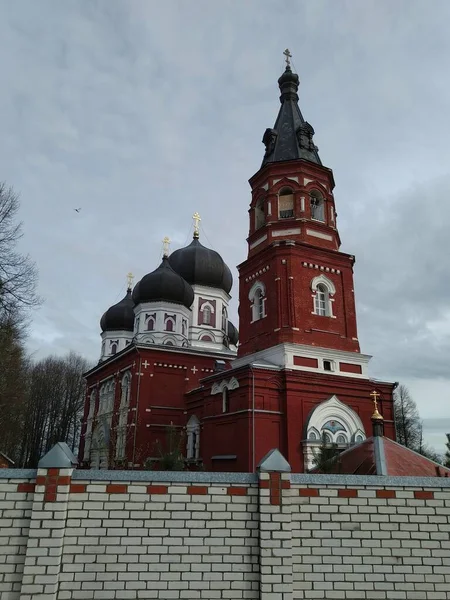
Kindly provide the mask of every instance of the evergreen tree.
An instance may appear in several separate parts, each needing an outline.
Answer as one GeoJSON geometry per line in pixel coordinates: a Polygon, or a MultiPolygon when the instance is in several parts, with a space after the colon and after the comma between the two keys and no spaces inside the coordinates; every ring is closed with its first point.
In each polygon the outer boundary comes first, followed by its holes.
{"type": "Polygon", "coordinates": [[[322,436],[320,447],[314,451],[313,465],[313,469],[321,473],[328,473],[335,472],[335,467],[338,462],[340,453],[336,444],[327,442],[325,432],[322,436]]]}
{"type": "Polygon", "coordinates": [[[155,450],[157,454],[157,458],[148,458],[145,463],[147,468],[152,468],[156,470],[179,471],[185,470],[185,460],[182,450],[182,446],[184,438],[184,431],[175,427],[172,422],[165,430],[165,445],[158,439],[155,444],[155,450]]]}

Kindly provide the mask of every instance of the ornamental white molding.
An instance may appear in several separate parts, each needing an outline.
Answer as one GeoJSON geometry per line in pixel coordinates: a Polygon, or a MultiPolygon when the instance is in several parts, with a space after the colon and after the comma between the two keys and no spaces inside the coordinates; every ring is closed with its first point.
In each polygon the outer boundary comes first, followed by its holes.
{"type": "Polygon", "coordinates": [[[248,282],[253,280],[257,277],[268,271],[269,271],[270,266],[268,265],[265,266],[265,267],[259,270],[253,274],[245,278],[245,282],[248,282]]]}
{"type": "Polygon", "coordinates": [[[339,274],[342,272],[338,269],[327,267],[321,265],[304,262],[302,264],[303,267],[320,270],[321,271],[329,272],[339,274]]]}
{"type": "Polygon", "coordinates": [[[328,288],[330,295],[334,295],[336,293],[336,289],[333,282],[328,278],[324,275],[322,274],[318,276],[317,276],[312,280],[311,284],[311,288],[313,292],[317,291],[317,289],[318,285],[322,284],[326,286],[328,288]]]}
{"type": "Polygon", "coordinates": [[[329,421],[338,421],[344,426],[346,431],[349,435],[349,440],[354,441],[356,435],[361,434],[364,438],[366,437],[363,424],[357,413],[347,405],[340,401],[335,394],[332,397],[318,405],[311,414],[307,424],[306,439],[311,431],[318,432],[322,432],[324,425],[329,421]]]}
{"type": "Polygon", "coordinates": [[[238,380],[234,377],[233,377],[229,380],[223,380],[219,383],[214,383],[211,390],[211,395],[215,395],[223,392],[224,389],[233,390],[238,388],[239,384],[238,380]]]}

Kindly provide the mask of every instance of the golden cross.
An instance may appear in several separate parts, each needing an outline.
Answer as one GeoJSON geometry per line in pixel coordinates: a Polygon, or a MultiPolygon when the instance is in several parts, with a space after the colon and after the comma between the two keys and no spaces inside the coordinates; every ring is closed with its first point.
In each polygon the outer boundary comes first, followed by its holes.
{"type": "Polygon", "coordinates": [[[201,218],[198,212],[195,212],[192,218],[193,218],[194,222],[194,237],[198,238],[199,236],[199,224],[201,220],[201,218]]]}
{"type": "Polygon", "coordinates": [[[169,254],[170,244],[170,240],[168,236],[165,236],[163,240],[163,254],[164,256],[168,256],[169,254]]]}
{"type": "Polygon", "coordinates": [[[134,276],[130,271],[127,275],[127,279],[128,287],[130,290],[132,287],[134,276]]]}
{"type": "Polygon", "coordinates": [[[290,53],[289,49],[287,49],[282,53],[285,55],[285,59],[287,67],[290,67],[290,59],[292,58],[292,54],[290,53]]]}
{"type": "Polygon", "coordinates": [[[382,415],[379,412],[377,402],[381,395],[377,391],[373,391],[370,395],[373,399],[374,408],[374,412],[372,416],[372,419],[379,419],[379,420],[383,419],[382,415]]]}

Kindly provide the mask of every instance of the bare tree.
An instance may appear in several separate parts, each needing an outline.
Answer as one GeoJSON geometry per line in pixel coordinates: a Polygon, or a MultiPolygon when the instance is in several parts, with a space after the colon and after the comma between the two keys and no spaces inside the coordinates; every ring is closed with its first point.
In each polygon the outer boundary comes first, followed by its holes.
{"type": "Polygon", "coordinates": [[[450,468],[450,433],[448,433],[446,434],[447,440],[446,447],[447,449],[445,454],[443,458],[443,465],[450,468]]]}
{"type": "Polygon", "coordinates": [[[21,309],[34,307],[41,303],[36,293],[37,277],[37,268],[28,255],[24,255],[17,250],[17,245],[22,236],[22,223],[17,221],[17,215],[19,208],[19,198],[12,188],[7,187],[5,183],[0,183],[0,313],[11,313],[21,309]]]}
{"type": "Polygon", "coordinates": [[[420,417],[417,406],[408,389],[405,385],[401,385],[395,390],[394,403],[394,415],[398,442],[410,449],[416,450],[421,446],[422,429],[420,417]]]}
{"type": "Polygon", "coordinates": [[[35,467],[40,457],[48,451],[57,442],[66,441],[74,452],[79,445],[81,418],[83,413],[85,393],[85,383],[82,375],[90,368],[88,362],[76,353],[70,353],[65,358],[53,357],[48,357],[36,363],[30,368],[28,393],[20,462],[24,466],[35,467]]]}

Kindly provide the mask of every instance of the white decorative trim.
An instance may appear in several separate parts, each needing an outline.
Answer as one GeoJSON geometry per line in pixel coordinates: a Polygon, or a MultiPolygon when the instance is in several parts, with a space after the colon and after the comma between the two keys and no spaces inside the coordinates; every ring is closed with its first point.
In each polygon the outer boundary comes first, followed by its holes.
{"type": "Polygon", "coordinates": [[[252,249],[264,242],[267,238],[268,237],[266,233],[265,235],[259,238],[249,245],[250,249],[252,249]]]}
{"type": "Polygon", "coordinates": [[[215,395],[223,392],[224,389],[233,390],[239,388],[239,384],[238,380],[234,377],[229,380],[225,380],[225,379],[218,383],[218,382],[214,383],[211,390],[211,395],[215,395]]]}
{"type": "Polygon", "coordinates": [[[326,286],[328,288],[330,295],[334,295],[336,293],[336,289],[333,282],[328,278],[324,275],[323,274],[316,276],[311,282],[311,288],[314,293],[317,289],[318,285],[322,284],[326,286]]]}
{"type": "Polygon", "coordinates": [[[322,233],[314,230],[307,229],[306,231],[307,235],[308,235],[322,239],[330,241],[334,240],[333,239],[333,237],[327,234],[322,233]]]}
{"type": "Polygon", "coordinates": [[[322,266],[321,265],[304,262],[303,261],[302,266],[308,268],[312,268],[320,270],[325,272],[329,272],[339,274],[342,272],[338,269],[322,266]]]}
{"type": "Polygon", "coordinates": [[[297,184],[298,182],[298,177],[296,176],[290,176],[286,178],[293,181],[295,181],[297,184]]]}
{"type": "Polygon", "coordinates": [[[299,228],[291,228],[293,229],[277,230],[272,231],[272,237],[280,237],[286,235],[297,235],[301,233],[301,229],[299,228]]]}
{"type": "Polygon", "coordinates": [[[274,185],[283,179],[281,178],[276,178],[278,179],[274,179],[272,183],[272,185],[274,185]]]}
{"type": "Polygon", "coordinates": [[[269,183],[267,182],[260,187],[265,191],[267,191],[269,188],[269,183]]]}
{"type": "Polygon", "coordinates": [[[254,279],[260,275],[261,275],[267,271],[269,271],[270,267],[271,266],[267,265],[261,269],[253,274],[245,278],[245,282],[248,282],[254,279]]]}
{"type": "Polygon", "coordinates": [[[338,435],[344,435],[346,440],[343,444],[354,443],[357,435],[363,436],[364,440],[366,436],[362,422],[357,413],[347,405],[340,401],[336,395],[318,405],[312,412],[308,421],[304,444],[305,468],[309,469],[313,466],[314,450],[320,446],[323,429],[328,421],[338,421],[345,429],[334,432],[326,431],[332,443],[337,443],[338,435]],[[309,440],[309,436],[312,432],[320,438],[317,440],[309,440]]]}
{"type": "Polygon", "coordinates": [[[301,211],[304,212],[305,210],[305,197],[303,196],[300,198],[301,202],[301,211]]]}
{"type": "Polygon", "coordinates": [[[313,182],[314,180],[315,179],[305,178],[304,181],[304,185],[308,185],[306,184],[313,182]]]}

